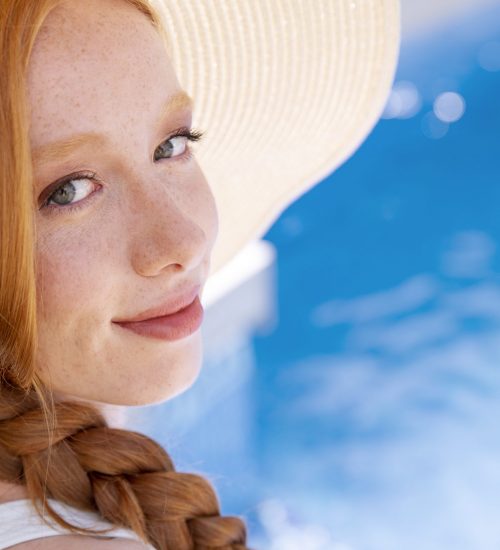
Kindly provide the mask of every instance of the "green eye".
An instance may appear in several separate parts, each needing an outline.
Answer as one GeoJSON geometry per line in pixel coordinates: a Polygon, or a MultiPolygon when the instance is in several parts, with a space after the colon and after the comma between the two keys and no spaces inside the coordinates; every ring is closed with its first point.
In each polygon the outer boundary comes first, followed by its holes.
{"type": "Polygon", "coordinates": [[[158,160],[162,158],[170,158],[182,155],[185,152],[187,143],[187,138],[183,136],[177,136],[170,138],[161,144],[157,149],[155,153],[155,160],[158,160]]]}
{"type": "Polygon", "coordinates": [[[156,150],[154,156],[154,160],[159,160],[167,158],[174,158],[183,155],[187,148],[187,141],[198,141],[203,137],[203,132],[197,131],[192,131],[186,128],[184,128],[179,130],[172,136],[163,142],[156,150]]]}

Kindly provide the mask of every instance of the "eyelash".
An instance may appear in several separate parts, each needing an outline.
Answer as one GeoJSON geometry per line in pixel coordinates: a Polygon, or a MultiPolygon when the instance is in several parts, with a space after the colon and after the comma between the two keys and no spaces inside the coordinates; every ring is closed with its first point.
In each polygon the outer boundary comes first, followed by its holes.
{"type": "MultiPolygon", "coordinates": [[[[86,171],[73,174],[57,182],[54,188],[40,206],[40,210],[44,209],[52,213],[57,213],[62,212],[67,213],[74,212],[85,206],[87,201],[91,200],[100,191],[102,187],[94,191],[87,197],[72,204],[64,205],[48,204],[54,194],[67,183],[79,179],[85,179],[94,180],[96,176],[96,172],[84,172],[86,171]]],[[[159,144],[162,145],[176,137],[186,137],[188,141],[195,142],[200,141],[204,135],[204,131],[184,127],[177,130],[165,140],[159,144]]],[[[188,146],[185,151],[180,155],[157,160],[172,160],[181,162],[185,162],[192,158],[193,152],[188,146]]]]}

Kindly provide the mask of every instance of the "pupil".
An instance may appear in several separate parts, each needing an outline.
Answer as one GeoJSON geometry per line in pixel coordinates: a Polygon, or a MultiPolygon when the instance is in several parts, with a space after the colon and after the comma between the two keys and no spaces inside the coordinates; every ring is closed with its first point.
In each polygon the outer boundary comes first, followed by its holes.
{"type": "Polygon", "coordinates": [[[163,144],[158,147],[159,154],[155,154],[155,160],[158,160],[159,158],[163,158],[163,156],[167,156],[170,157],[174,149],[174,147],[170,139],[163,144]]]}
{"type": "Polygon", "coordinates": [[[58,189],[54,194],[53,198],[56,203],[60,204],[64,204],[71,201],[75,195],[75,190],[72,184],[68,182],[58,189]]]}

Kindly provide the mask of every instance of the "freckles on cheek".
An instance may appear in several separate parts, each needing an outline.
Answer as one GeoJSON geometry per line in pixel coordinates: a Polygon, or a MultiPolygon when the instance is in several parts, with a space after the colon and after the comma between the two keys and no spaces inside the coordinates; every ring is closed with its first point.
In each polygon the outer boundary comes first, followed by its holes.
{"type": "Polygon", "coordinates": [[[44,316],[51,316],[57,313],[71,312],[74,314],[87,308],[98,299],[96,290],[100,287],[100,274],[102,278],[102,270],[96,271],[95,267],[99,262],[95,255],[91,256],[81,246],[69,251],[66,243],[66,249],[62,246],[45,246],[37,255],[37,295],[40,314],[44,316]]]}

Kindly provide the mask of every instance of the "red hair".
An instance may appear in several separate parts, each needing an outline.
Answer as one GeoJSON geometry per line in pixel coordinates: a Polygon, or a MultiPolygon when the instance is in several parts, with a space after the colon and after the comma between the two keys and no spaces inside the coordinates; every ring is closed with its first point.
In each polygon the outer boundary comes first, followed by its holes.
{"type": "MultiPolygon", "coordinates": [[[[50,390],[44,385],[35,368],[35,354],[37,346],[36,301],[35,229],[33,220],[32,165],[28,133],[29,124],[26,97],[26,73],[34,41],[46,17],[62,0],[7,0],[0,4],[0,62],[2,69],[0,84],[0,448],[0,479],[25,486],[30,499],[40,514],[43,506],[53,519],[73,533],[94,534],[98,532],[70,525],[51,508],[47,498],[52,498],[84,510],[94,511],[114,524],[131,528],[145,541],[162,550],[213,549],[246,550],[246,527],[238,517],[222,517],[214,489],[206,479],[194,474],[176,472],[169,455],[158,443],[140,433],[109,427],[99,410],[91,405],[68,401],[55,403],[50,390]]],[[[168,37],[159,15],[147,0],[126,0],[147,16],[168,45],[168,37]]]]}

